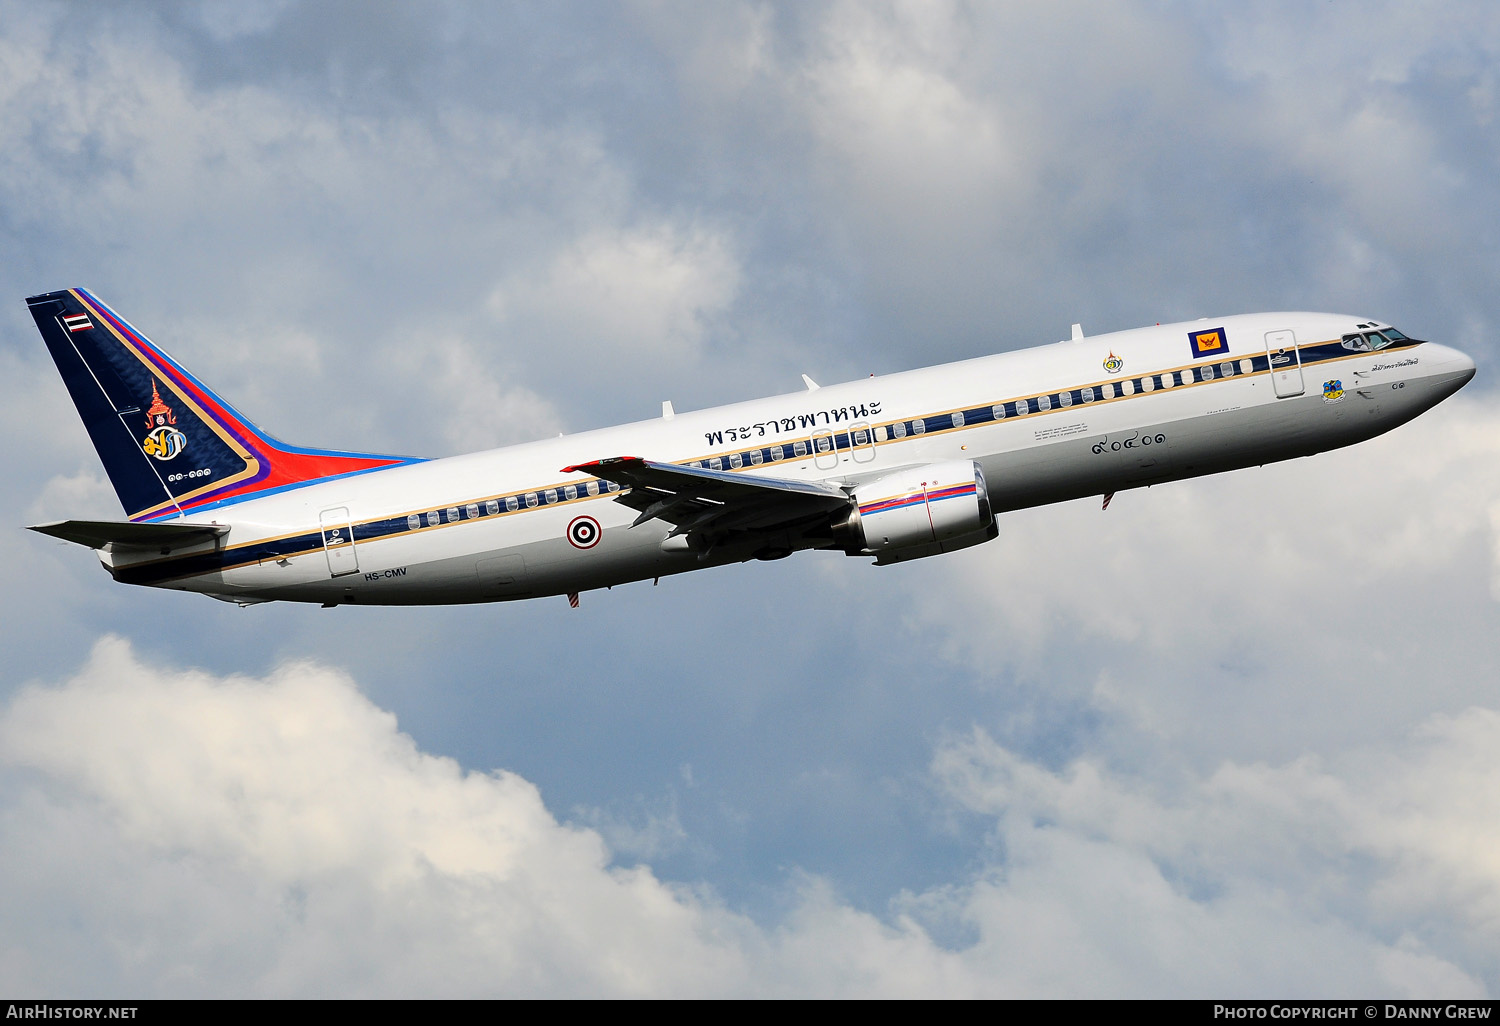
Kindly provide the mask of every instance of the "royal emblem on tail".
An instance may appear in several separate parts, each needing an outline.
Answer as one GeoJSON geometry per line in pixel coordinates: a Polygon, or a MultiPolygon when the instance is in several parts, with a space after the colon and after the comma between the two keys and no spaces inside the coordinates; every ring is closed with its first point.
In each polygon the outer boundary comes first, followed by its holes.
{"type": "Polygon", "coordinates": [[[173,459],[187,447],[187,436],[176,427],[176,418],[172,409],[161,399],[156,381],[152,381],[152,402],[148,411],[147,422],[148,433],[142,447],[144,452],[155,459],[165,461],[173,459]]]}

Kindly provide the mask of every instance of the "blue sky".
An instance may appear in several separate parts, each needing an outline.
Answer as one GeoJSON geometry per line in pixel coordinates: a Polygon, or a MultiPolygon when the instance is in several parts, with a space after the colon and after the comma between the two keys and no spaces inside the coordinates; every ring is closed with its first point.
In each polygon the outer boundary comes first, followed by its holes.
{"type": "Polygon", "coordinates": [[[1486,368],[1495,362],[1500,18],[1488,4],[1266,4],[1240,12],[1173,4],[133,4],[0,3],[0,423],[7,435],[0,717],[0,986],[29,994],[1493,995],[1500,987],[1500,616],[1500,419],[1486,368]],[[821,553],[555,601],[447,609],[241,608],[112,584],[86,551],[18,530],[41,520],[120,513],[21,299],[72,284],[93,289],[271,433],[299,443],[438,456],[703,406],[928,364],[1154,322],[1276,308],[1356,312],[1471,352],[1481,373],[1465,392],[1408,427],[1350,450],[1217,478],[1012,514],[985,548],[889,569],[821,553]]]}

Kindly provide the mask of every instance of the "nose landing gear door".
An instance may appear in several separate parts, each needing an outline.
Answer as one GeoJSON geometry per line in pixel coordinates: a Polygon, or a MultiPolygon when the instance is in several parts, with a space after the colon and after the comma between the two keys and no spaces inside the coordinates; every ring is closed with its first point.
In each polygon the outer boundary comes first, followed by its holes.
{"type": "Polygon", "coordinates": [[[1299,353],[1294,334],[1291,330],[1279,330],[1266,333],[1265,338],[1274,392],[1277,398],[1286,398],[1302,395],[1305,390],[1299,353]]]}

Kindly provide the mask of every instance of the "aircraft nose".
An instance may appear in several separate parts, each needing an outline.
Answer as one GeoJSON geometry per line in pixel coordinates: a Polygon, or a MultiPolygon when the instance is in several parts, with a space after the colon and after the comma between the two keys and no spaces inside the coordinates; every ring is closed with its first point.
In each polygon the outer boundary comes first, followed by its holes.
{"type": "Polygon", "coordinates": [[[1431,373],[1451,379],[1455,387],[1460,387],[1473,378],[1476,372],[1475,361],[1465,353],[1454,348],[1433,343],[1428,343],[1433,352],[1427,357],[1432,369],[1431,373]]]}

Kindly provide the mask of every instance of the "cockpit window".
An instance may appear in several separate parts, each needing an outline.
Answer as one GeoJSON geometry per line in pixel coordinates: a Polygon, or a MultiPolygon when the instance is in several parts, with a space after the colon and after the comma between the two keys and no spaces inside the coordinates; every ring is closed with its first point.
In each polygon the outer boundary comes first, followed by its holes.
{"type": "Polygon", "coordinates": [[[1398,330],[1393,328],[1366,331],[1361,334],[1350,334],[1342,337],[1342,348],[1359,352],[1368,352],[1377,351],[1398,342],[1413,341],[1398,330]]]}

